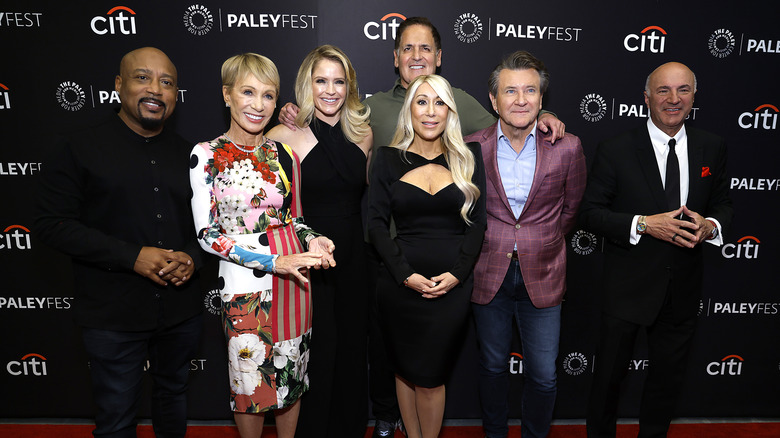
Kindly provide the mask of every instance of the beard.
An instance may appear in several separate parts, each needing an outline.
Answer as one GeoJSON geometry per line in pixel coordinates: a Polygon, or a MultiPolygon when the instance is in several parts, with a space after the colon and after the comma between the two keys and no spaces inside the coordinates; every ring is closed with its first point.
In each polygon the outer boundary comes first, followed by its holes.
{"type": "Polygon", "coordinates": [[[141,125],[146,129],[154,130],[162,126],[166,118],[167,108],[165,104],[160,100],[147,97],[139,100],[137,108],[138,119],[141,125]],[[161,112],[155,114],[151,117],[145,116],[142,110],[142,106],[143,102],[152,102],[160,106],[161,112]]]}

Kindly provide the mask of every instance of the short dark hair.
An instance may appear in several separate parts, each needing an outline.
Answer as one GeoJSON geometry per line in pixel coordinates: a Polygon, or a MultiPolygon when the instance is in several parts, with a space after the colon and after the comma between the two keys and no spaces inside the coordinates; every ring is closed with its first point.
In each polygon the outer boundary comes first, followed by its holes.
{"type": "Polygon", "coordinates": [[[498,92],[498,85],[500,72],[505,69],[514,70],[518,70],[533,69],[537,71],[540,77],[540,90],[543,95],[545,93],[549,83],[549,74],[543,62],[526,51],[516,51],[503,59],[494,69],[489,78],[488,83],[489,93],[495,97],[498,92]]]}
{"type": "Polygon", "coordinates": [[[409,17],[399,25],[396,31],[396,35],[394,47],[396,51],[399,49],[401,38],[404,32],[409,26],[416,25],[421,25],[429,28],[432,34],[436,51],[441,50],[441,38],[439,32],[429,19],[425,17],[409,17]]]}

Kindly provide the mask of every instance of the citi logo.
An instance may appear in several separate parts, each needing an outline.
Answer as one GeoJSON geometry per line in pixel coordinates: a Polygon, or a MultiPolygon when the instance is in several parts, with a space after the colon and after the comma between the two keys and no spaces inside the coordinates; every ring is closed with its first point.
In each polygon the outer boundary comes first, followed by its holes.
{"type": "Polygon", "coordinates": [[[389,13],[381,18],[379,22],[370,21],[365,24],[363,29],[365,37],[371,40],[375,40],[379,39],[384,40],[395,40],[396,36],[396,31],[402,22],[406,20],[406,17],[399,13],[389,13]]]}
{"type": "Polygon", "coordinates": [[[19,225],[12,225],[5,228],[0,236],[0,249],[15,249],[24,250],[31,249],[30,238],[30,230],[23,226],[19,225]]]}
{"type": "Polygon", "coordinates": [[[778,112],[780,112],[776,106],[769,104],[764,104],[759,106],[751,112],[743,112],[739,117],[738,122],[740,127],[744,129],[752,129],[775,130],[777,126],[778,112]]]}
{"type": "Polygon", "coordinates": [[[523,374],[523,356],[518,353],[513,352],[510,354],[509,365],[509,372],[512,374],[523,374]]]}
{"type": "Polygon", "coordinates": [[[744,360],[743,358],[737,355],[729,355],[717,362],[712,362],[707,365],[706,370],[708,374],[713,376],[720,375],[731,375],[729,376],[741,375],[742,367],[744,360]]]}
{"type": "Polygon", "coordinates": [[[724,258],[730,259],[735,258],[755,259],[758,258],[760,240],[753,236],[744,236],[738,240],[736,244],[730,243],[723,245],[721,252],[724,258]]]}
{"type": "Polygon", "coordinates": [[[96,34],[101,35],[109,34],[113,35],[119,33],[126,35],[136,34],[136,26],[135,17],[136,13],[130,8],[123,6],[117,6],[107,11],[107,16],[95,16],[90,23],[92,31],[96,34]],[[115,13],[116,11],[116,15],[111,15],[115,13]]]}
{"type": "Polygon", "coordinates": [[[0,84],[0,110],[9,109],[11,108],[9,91],[8,87],[1,83],[0,84]]]}
{"type": "Polygon", "coordinates": [[[39,354],[31,353],[24,356],[18,361],[10,361],[7,365],[7,372],[13,376],[26,375],[43,376],[47,375],[46,358],[39,354]]]}
{"type": "Polygon", "coordinates": [[[639,33],[641,34],[629,34],[624,39],[624,48],[630,52],[634,52],[638,51],[643,52],[648,51],[652,53],[663,53],[665,48],[665,40],[667,33],[664,29],[658,26],[648,26],[639,33]]]}

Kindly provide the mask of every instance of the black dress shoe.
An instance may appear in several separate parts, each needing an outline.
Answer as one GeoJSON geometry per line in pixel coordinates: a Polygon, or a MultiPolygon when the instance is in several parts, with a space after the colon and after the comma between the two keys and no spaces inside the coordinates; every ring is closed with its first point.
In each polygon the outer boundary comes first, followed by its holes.
{"type": "Polygon", "coordinates": [[[396,422],[390,422],[382,420],[376,420],[373,433],[371,438],[393,438],[396,426],[396,422]]]}

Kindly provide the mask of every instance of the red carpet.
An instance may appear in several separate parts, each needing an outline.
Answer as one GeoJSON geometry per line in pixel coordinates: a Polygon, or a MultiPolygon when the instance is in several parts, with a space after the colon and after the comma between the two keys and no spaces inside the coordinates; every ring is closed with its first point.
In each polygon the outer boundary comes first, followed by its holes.
{"type": "MultiPolygon", "coordinates": [[[[780,422],[770,423],[720,423],[672,424],[668,438],[733,438],[737,437],[762,438],[780,438],[780,422]]],[[[0,438],[36,438],[43,437],[76,438],[90,437],[93,426],[89,425],[8,424],[0,424],[0,438]]],[[[230,426],[189,426],[187,438],[239,438],[237,430],[230,426]]],[[[482,438],[481,426],[445,426],[439,438],[482,438]]],[[[582,438],[586,437],[584,425],[554,425],[548,438],[582,438]]],[[[638,425],[618,425],[617,438],[635,438],[638,431],[638,425]]],[[[143,425],[138,428],[138,438],[154,438],[152,426],[143,425]]],[[[262,438],[276,438],[275,428],[267,427],[262,438]]],[[[509,438],[520,438],[520,427],[510,427],[509,438]]],[[[397,431],[394,438],[404,438],[404,435],[397,431]]],[[[368,428],[366,438],[370,437],[372,429],[368,428]]]]}

